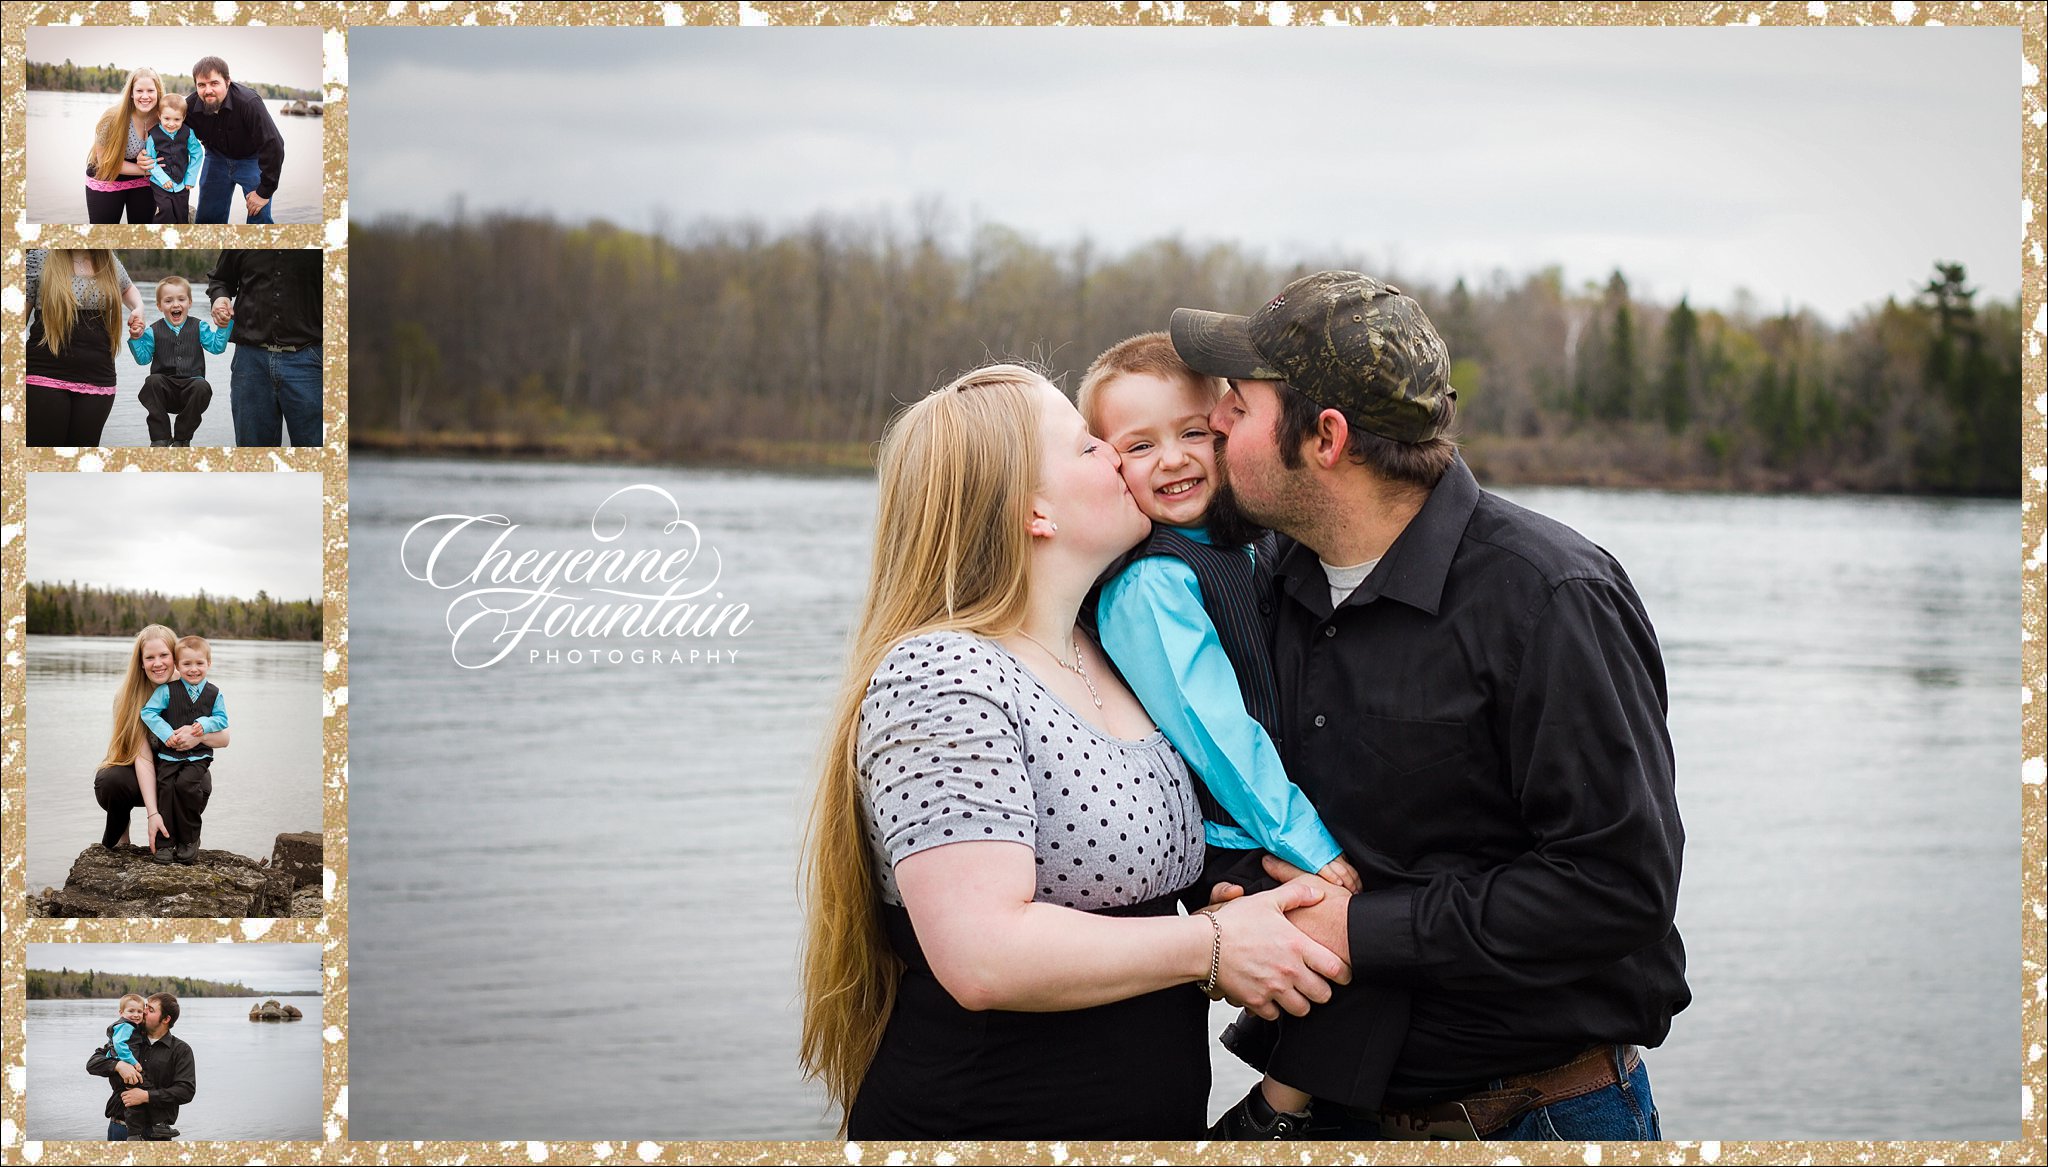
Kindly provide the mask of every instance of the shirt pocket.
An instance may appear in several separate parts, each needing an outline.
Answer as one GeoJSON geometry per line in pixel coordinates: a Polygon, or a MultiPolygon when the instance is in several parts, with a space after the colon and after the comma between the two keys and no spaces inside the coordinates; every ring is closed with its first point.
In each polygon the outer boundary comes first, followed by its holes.
{"type": "Polygon", "coordinates": [[[1384,776],[1406,778],[1437,769],[1466,758],[1471,754],[1473,728],[1462,722],[1396,718],[1362,714],[1356,716],[1351,736],[1364,754],[1384,776]]]}

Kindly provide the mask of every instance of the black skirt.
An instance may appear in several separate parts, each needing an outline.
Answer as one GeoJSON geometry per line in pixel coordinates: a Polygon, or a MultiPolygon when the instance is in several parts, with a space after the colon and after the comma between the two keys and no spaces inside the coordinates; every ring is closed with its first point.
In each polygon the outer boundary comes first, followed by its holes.
{"type": "MultiPolygon", "coordinates": [[[[848,1135],[854,1139],[1048,1140],[1194,1140],[1205,1133],[1210,1074],[1206,1019],[1208,1001],[1192,983],[1090,1008],[1062,1012],[967,1011],[933,977],[902,907],[882,907],[891,943],[908,964],[883,1039],[848,1115],[848,1135]]],[[[1175,914],[1176,900],[1171,896],[1128,907],[1099,910],[1098,915],[1150,916],[1175,914]]]]}

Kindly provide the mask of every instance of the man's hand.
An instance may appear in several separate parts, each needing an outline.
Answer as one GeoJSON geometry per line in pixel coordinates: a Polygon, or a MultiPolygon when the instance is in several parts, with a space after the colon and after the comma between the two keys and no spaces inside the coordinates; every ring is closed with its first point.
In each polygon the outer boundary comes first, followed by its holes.
{"type": "Polygon", "coordinates": [[[1348,933],[1348,903],[1351,893],[1339,887],[1322,883],[1320,876],[1310,876],[1283,860],[1267,854],[1262,860],[1263,869],[1273,878],[1290,882],[1303,881],[1323,888],[1326,894],[1302,907],[1290,910],[1287,919],[1298,929],[1348,963],[1351,958],[1348,933]]]}
{"type": "Polygon", "coordinates": [[[138,1085],[142,1077],[139,1068],[132,1064],[124,1061],[116,1063],[116,1069],[123,1082],[131,1086],[138,1085]]]}
{"type": "Polygon", "coordinates": [[[252,221],[260,213],[270,200],[254,192],[249,192],[246,198],[247,215],[252,221]]]}
{"type": "Polygon", "coordinates": [[[122,1092],[120,1097],[124,1106],[132,1108],[147,1104],[150,1099],[149,1090],[138,1088],[131,1088],[122,1092]]]}
{"type": "Polygon", "coordinates": [[[232,320],[233,316],[232,301],[226,297],[215,298],[212,304],[212,312],[214,323],[218,326],[224,326],[232,320]]]}
{"type": "Polygon", "coordinates": [[[1331,994],[1329,982],[1348,983],[1349,971],[1340,958],[1296,929],[1285,914],[1290,910],[1304,908],[1325,896],[1322,883],[1305,880],[1213,909],[1221,932],[1221,961],[1217,985],[1227,998],[1268,1019],[1276,1019],[1282,1011],[1298,1016],[1306,1015],[1312,1005],[1327,1002],[1331,994]]]}

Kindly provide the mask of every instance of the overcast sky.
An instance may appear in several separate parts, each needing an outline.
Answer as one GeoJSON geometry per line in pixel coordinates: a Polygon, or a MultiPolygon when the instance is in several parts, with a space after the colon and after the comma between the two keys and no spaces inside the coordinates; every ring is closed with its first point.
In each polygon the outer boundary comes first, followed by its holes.
{"type": "Polygon", "coordinates": [[[1924,284],[1936,259],[1962,260],[1981,289],[2003,298],[2018,290],[2021,41],[2015,29],[940,29],[353,29],[349,35],[351,214],[445,218],[458,194],[471,212],[506,208],[637,226],[754,216],[780,227],[819,213],[906,213],[920,196],[941,195],[957,216],[1010,225],[1047,244],[1088,236],[1113,251],[1166,235],[1244,243],[1273,259],[1361,252],[1376,266],[1432,281],[1562,265],[1573,283],[1622,268],[1649,297],[1724,304],[1745,287],[1770,311],[1789,301],[1835,316],[1924,284]]]}
{"type": "Polygon", "coordinates": [[[114,65],[126,70],[148,65],[161,73],[190,74],[194,62],[207,55],[225,60],[234,81],[265,82],[306,89],[320,89],[323,77],[322,30],[316,27],[291,28],[205,27],[92,28],[35,26],[26,29],[26,61],[59,65],[67,59],[80,66],[114,65]]]}
{"type": "Polygon", "coordinates": [[[322,585],[321,477],[310,473],[55,473],[28,475],[28,580],[35,582],[78,582],[104,588],[154,589],[171,596],[199,592],[247,599],[264,589],[279,600],[319,597],[322,585]]]}
{"type": "Polygon", "coordinates": [[[258,943],[150,944],[94,943],[53,944],[29,943],[26,968],[53,971],[64,968],[167,978],[179,976],[240,983],[254,990],[278,992],[301,991],[312,993],[320,991],[320,945],[307,943],[258,943]]]}

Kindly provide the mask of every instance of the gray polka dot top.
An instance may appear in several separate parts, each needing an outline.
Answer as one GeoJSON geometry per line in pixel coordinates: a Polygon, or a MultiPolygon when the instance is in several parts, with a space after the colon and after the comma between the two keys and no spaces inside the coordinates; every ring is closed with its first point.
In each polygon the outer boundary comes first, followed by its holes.
{"type": "Polygon", "coordinates": [[[1177,892],[1199,877],[1203,854],[1202,823],[1186,765],[1159,731],[1138,742],[1111,737],[1079,717],[1001,645],[970,633],[938,632],[907,640],[892,650],[875,673],[862,704],[859,750],[868,831],[885,903],[901,905],[892,867],[908,855],[957,841],[1023,842],[1037,853],[1037,901],[1083,909],[1129,905],[1177,892]]]}

